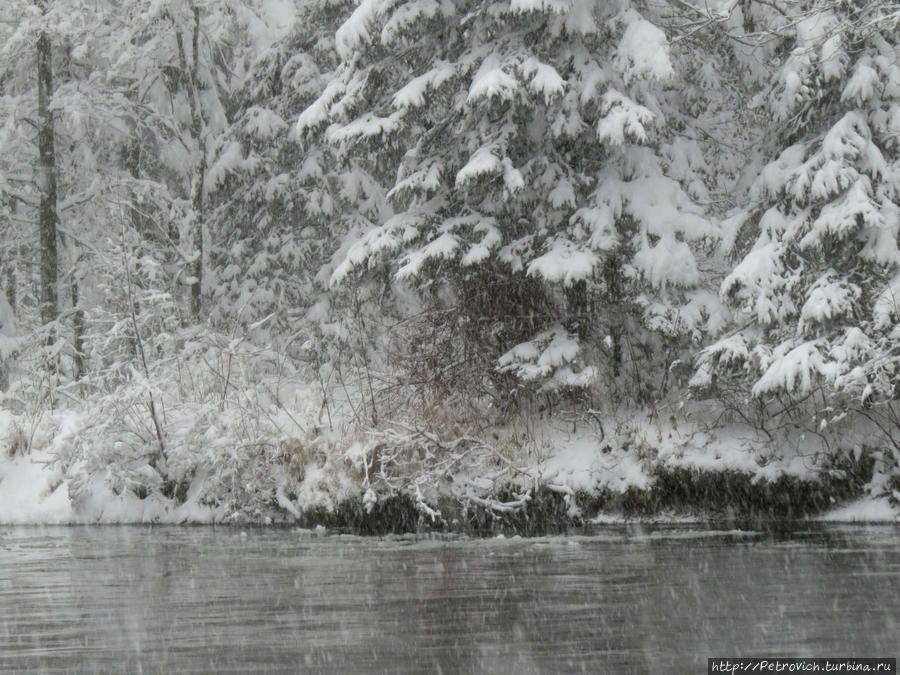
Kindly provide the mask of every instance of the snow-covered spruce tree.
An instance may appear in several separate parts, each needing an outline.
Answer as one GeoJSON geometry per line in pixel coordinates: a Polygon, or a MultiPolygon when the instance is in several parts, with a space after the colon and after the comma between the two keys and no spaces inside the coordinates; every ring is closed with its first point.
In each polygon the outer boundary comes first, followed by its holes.
{"type": "Polygon", "coordinates": [[[885,459],[897,465],[900,439],[900,331],[900,250],[897,243],[900,230],[900,49],[897,6],[887,2],[848,3],[818,2],[785,6],[769,28],[773,38],[785,34],[785,53],[774,77],[759,99],[769,99],[774,120],[770,133],[782,144],[779,154],[763,168],[744,199],[745,205],[725,222],[738,263],[721,285],[722,298],[738,312],[735,327],[700,354],[693,384],[720,392],[745,391],[732,406],[746,415],[756,405],[753,421],[770,431],[798,427],[818,433],[829,444],[842,419],[874,432],[874,436],[838,439],[838,445],[869,443],[888,449],[885,459]]]}
{"type": "Polygon", "coordinates": [[[271,342],[272,329],[285,335],[297,330],[298,320],[323,291],[314,278],[341,241],[341,229],[335,226],[340,210],[340,186],[322,179],[335,163],[331,149],[324,145],[301,149],[289,123],[313,102],[336,69],[339,60],[334,45],[334,34],[349,11],[349,0],[325,3],[309,3],[297,8],[297,16],[273,36],[281,38],[254,55],[243,84],[235,94],[235,120],[223,140],[217,172],[210,184],[211,213],[215,234],[210,247],[210,314],[215,324],[231,331],[236,324],[243,328],[268,317],[262,338],[271,342]]]}
{"type": "Polygon", "coordinates": [[[595,391],[600,401],[647,400],[656,395],[667,364],[644,320],[665,317],[681,331],[684,323],[670,311],[700,279],[695,251],[714,231],[677,179],[697,178],[684,154],[676,152],[677,130],[667,128],[666,91],[680,87],[665,35],[635,3],[582,0],[512,0],[493,3],[363,0],[336,35],[343,65],[318,99],[299,118],[297,130],[312,146],[322,137],[338,151],[358,193],[355,209],[345,215],[350,232],[330,277],[331,287],[357,300],[382,300],[399,314],[405,331],[390,364],[406,381],[452,390],[481,391],[508,404],[514,391],[595,391]]]}

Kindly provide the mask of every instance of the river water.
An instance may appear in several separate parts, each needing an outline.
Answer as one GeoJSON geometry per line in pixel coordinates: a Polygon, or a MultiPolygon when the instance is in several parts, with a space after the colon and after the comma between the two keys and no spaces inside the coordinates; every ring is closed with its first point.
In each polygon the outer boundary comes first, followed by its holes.
{"type": "Polygon", "coordinates": [[[361,538],[287,529],[89,526],[85,527],[0,527],[0,671],[431,673],[705,673],[708,656],[817,656],[896,657],[900,646],[900,526],[809,526],[786,533],[633,526],[610,527],[586,536],[529,539],[361,538]]]}

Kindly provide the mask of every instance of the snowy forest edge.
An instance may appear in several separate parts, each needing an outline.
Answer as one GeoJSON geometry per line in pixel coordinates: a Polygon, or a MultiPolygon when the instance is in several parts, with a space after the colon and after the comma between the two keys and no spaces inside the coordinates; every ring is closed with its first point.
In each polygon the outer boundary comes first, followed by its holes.
{"type": "Polygon", "coordinates": [[[725,1],[706,5],[575,0],[431,0],[160,2],[15,1],[0,13],[0,270],[4,292],[0,302],[0,522],[296,522],[370,531],[419,528],[537,531],[621,517],[897,519],[900,494],[900,15],[894,3],[725,1]]]}

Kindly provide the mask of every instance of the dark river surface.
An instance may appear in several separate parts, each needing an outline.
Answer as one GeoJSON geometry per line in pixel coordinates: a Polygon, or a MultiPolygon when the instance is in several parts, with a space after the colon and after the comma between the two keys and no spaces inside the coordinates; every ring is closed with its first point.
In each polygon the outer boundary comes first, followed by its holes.
{"type": "Polygon", "coordinates": [[[359,538],[288,529],[239,529],[224,527],[0,527],[0,671],[430,673],[705,673],[708,656],[816,656],[897,657],[900,645],[900,526],[800,526],[789,533],[721,531],[686,526],[640,527],[631,525],[599,529],[590,536],[520,539],[414,538],[359,538]]]}

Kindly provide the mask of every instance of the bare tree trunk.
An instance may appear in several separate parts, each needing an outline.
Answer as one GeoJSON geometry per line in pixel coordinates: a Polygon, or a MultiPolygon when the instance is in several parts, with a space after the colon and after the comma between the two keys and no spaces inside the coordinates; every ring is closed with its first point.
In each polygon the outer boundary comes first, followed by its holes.
{"type": "Polygon", "coordinates": [[[6,270],[6,282],[5,289],[7,301],[15,316],[18,312],[18,288],[16,272],[13,264],[11,261],[6,270]]]}
{"type": "MultiPolygon", "coordinates": [[[[134,339],[144,376],[149,384],[152,380],[136,314],[134,283],[126,255],[126,240],[123,224],[122,241],[122,261],[126,276],[130,318],[134,339]]],[[[151,466],[157,469],[163,477],[167,476],[167,456],[166,439],[159,410],[152,389],[148,389],[148,404],[149,410],[156,434],[159,452],[150,462],[151,466]]]]}
{"type": "MultiPolygon", "coordinates": [[[[135,129],[125,154],[125,164],[131,176],[135,182],[140,178],[140,162],[141,146],[137,128],[135,129]]],[[[130,191],[130,216],[132,228],[141,236],[142,240],[149,237],[150,231],[147,225],[147,218],[142,214],[138,205],[138,197],[137,192],[133,187],[130,191]]],[[[128,338],[132,357],[138,357],[137,339],[134,335],[128,338]]],[[[140,314],[140,303],[131,293],[130,298],[136,314],[140,314]]],[[[177,229],[174,233],[170,231],[170,235],[175,233],[177,237],[177,229]]],[[[123,248],[125,240],[123,236],[123,248]]]]}
{"type": "Polygon", "coordinates": [[[205,181],[206,163],[206,155],[205,142],[201,141],[200,145],[201,159],[193,190],[192,203],[195,216],[195,228],[193,234],[193,247],[196,258],[193,264],[192,275],[194,279],[194,283],[191,288],[191,313],[195,321],[199,320],[201,311],[201,296],[203,273],[204,240],[203,236],[204,206],[203,186],[205,181]]]}
{"type": "Polygon", "coordinates": [[[85,318],[83,309],[79,305],[79,290],[78,281],[73,279],[71,287],[71,297],[73,309],[73,340],[74,362],[74,379],[80,380],[84,373],[84,346],[85,318]]]}
{"type": "Polygon", "coordinates": [[[200,161],[193,200],[193,205],[196,216],[196,223],[194,233],[194,248],[197,258],[194,264],[193,276],[196,280],[192,290],[191,310],[195,320],[199,319],[201,308],[201,296],[203,273],[203,264],[204,244],[203,235],[204,213],[204,188],[206,168],[206,138],[203,127],[202,113],[199,108],[198,87],[199,42],[200,26],[200,8],[194,5],[194,26],[192,38],[192,52],[193,58],[191,78],[192,99],[196,101],[192,111],[192,132],[198,142],[200,155],[200,161]]]}
{"type": "Polygon", "coordinates": [[[622,347],[623,331],[622,322],[624,318],[622,310],[623,292],[621,261],[617,252],[610,255],[604,262],[603,272],[606,288],[606,301],[608,306],[607,311],[609,315],[609,336],[612,342],[612,376],[615,380],[620,376],[623,357],[622,347]]]}
{"type": "MultiPolygon", "coordinates": [[[[133,132],[128,145],[124,152],[124,163],[130,175],[135,182],[140,178],[140,166],[141,144],[138,129],[133,132]]],[[[130,188],[129,193],[130,204],[129,206],[132,228],[144,238],[148,235],[144,217],[141,213],[138,203],[138,196],[135,188],[130,188]]]]}
{"type": "Polygon", "coordinates": [[[54,118],[49,106],[53,93],[52,57],[51,43],[47,34],[42,31],[37,38],[38,100],[38,116],[39,120],[38,139],[39,160],[38,185],[40,193],[39,214],[40,264],[41,287],[40,292],[40,313],[42,322],[46,324],[56,319],[58,312],[58,304],[57,199],[57,174],[54,141],[54,118]]]}
{"type": "MultiPolygon", "coordinates": [[[[14,315],[18,315],[18,281],[16,268],[20,264],[21,250],[21,242],[9,246],[4,257],[5,267],[5,293],[7,301],[14,315]]],[[[17,199],[11,195],[6,195],[9,210],[12,215],[15,215],[17,210],[17,199]]]]}
{"type": "Polygon", "coordinates": [[[195,321],[200,319],[204,245],[203,234],[204,210],[204,188],[206,167],[206,138],[202,114],[200,107],[198,75],[200,27],[200,9],[196,6],[192,6],[194,22],[191,41],[192,63],[188,65],[181,32],[176,29],[176,39],[183,71],[189,86],[188,95],[191,113],[191,133],[198,145],[199,163],[192,184],[192,192],[191,196],[194,226],[193,237],[193,253],[196,257],[192,265],[191,274],[193,281],[191,289],[190,311],[195,321]]]}

